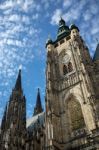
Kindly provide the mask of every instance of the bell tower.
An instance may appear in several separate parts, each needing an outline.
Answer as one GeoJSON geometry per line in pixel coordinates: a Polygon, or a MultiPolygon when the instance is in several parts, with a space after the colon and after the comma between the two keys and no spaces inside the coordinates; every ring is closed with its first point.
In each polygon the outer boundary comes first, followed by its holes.
{"type": "Polygon", "coordinates": [[[84,41],[80,35],[79,28],[73,23],[69,28],[66,24],[62,17],[59,22],[59,26],[57,34],[57,38],[55,41],[48,39],[46,43],[47,55],[46,79],[46,136],[46,147],[50,150],[63,150],[80,149],[84,146],[86,150],[91,146],[93,149],[93,142],[97,142],[95,133],[99,132],[98,131],[99,123],[95,102],[95,90],[92,82],[93,78],[89,75],[93,74],[93,64],[92,59],[90,56],[89,51],[84,41]]]}

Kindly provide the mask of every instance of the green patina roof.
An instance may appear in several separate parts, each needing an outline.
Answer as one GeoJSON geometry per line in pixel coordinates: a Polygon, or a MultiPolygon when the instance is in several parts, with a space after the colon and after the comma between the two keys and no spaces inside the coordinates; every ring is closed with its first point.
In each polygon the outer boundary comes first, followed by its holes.
{"type": "Polygon", "coordinates": [[[65,21],[61,18],[59,21],[59,26],[61,26],[65,25],[65,21]]]}
{"type": "Polygon", "coordinates": [[[52,39],[48,38],[46,42],[46,48],[48,44],[53,44],[53,43],[52,39]]]}
{"type": "Polygon", "coordinates": [[[99,42],[98,44],[93,58],[93,61],[95,61],[99,60],[99,42]]]}
{"type": "Polygon", "coordinates": [[[68,37],[69,36],[72,29],[77,29],[79,32],[79,28],[74,24],[71,25],[70,28],[66,25],[65,21],[61,18],[59,22],[59,25],[57,33],[57,37],[55,41],[54,41],[50,38],[49,37],[46,43],[46,48],[48,44],[55,44],[56,43],[65,37],[68,37]]]}
{"type": "Polygon", "coordinates": [[[57,34],[57,38],[58,40],[65,36],[68,36],[70,33],[69,27],[67,25],[66,27],[65,21],[61,18],[59,22],[59,26],[57,34]]]}
{"type": "Polygon", "coordinates": [[[70,30],[77,29],[79,32],[79,29],[75,24],[71,24],[70,29],[70,30]]]}

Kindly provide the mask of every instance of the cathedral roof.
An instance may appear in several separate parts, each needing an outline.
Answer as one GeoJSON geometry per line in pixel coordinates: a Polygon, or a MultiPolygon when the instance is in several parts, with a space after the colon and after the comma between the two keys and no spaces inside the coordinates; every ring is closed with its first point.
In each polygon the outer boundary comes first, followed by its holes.
{"type": "Polygon", "coordinates": [[[77,29],[79,32],[79,28],[74,24],[71,24],[70,26],[70,30],[77,29]]]}
{"type": "Polygon", "coordinates": [[[65,21],[61,18],[59,22],[59,26],[57,34],[57,38],[58,40],[64,37],[69,35],[70,34],[70,30],[68,26],[66,25],[65,21]]]}
{"type": "Polygon", "coordinates": [[[34,116],[31,118],[27,119],[26,124],[27,129],[28,131],[32,131],[32,133],[35,128],[35,131],[38,127],[39,126],[43,126],[44,124],[45,113],[43,112],[39,114],[35,116],[34,116]]]}
{"type": "Polygon", "coordinates": [[[94,53],[93,61],[95,61],[99,60],[99,42],[96,48],[95,55],[94,53]]]}

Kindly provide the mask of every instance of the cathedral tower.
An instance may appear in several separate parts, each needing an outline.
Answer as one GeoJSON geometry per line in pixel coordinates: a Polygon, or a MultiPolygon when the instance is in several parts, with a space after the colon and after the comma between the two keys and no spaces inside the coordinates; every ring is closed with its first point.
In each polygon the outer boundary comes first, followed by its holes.
{"type": "MultiPolygon", "coordinates": [[[[93,144],[96,148],[99,142],[96,137],[96,133],[98,133],[99,121],[97,112],[96,101],[96,95],[94,85],[95,79],[94,74],[93,61],[90,56],[89,51],[84,41],[80,35],[79,28],[74,24],[71,25],[70,28],[66,25],[64,20],[61,18],[59,22],[59,26],[57,36],[57,40],[53,41],[49,38],[46,44],[47,52],[47,57],[46,80],[46,134],[46,146],[48,150],[64,150],[81,149],[85,148],[86,150],[90,147],[93,148],[93,144]]],[[[99,100],[99,96],[97,99],[99,100]]],[[[99,77],[99,72],[98,75],[99,77]]]]}
{"type": "Polygon", "coordinates": [[[20,149],[20,150],[26,146],[21,144],[24,144],[24,138],[26,131],[26,100],[24,94],[23,96],[23,92],[21,82],[21,70],[19,70],[19,72],[14,89],[13,89],[8,103],[5,110],[4,115],[2,122],[1,128],[2,142],[2,150],[5,149],[9,150],[20,149]]]}

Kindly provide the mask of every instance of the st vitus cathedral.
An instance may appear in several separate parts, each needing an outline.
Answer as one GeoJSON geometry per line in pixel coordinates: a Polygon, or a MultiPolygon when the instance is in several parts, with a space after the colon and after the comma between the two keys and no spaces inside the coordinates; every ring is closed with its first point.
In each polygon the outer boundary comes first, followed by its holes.
{"type": "Polygon", "coordinates": [[[45,108],[45,112],[43,112],[40,95],[40,90],[38,89],[36,104],[33,115],[30,119],[26,119],[26,100],[22,90],[21,79],[21,71],[20,71],[14,88],[11,95],[8,103],[6,107],[2,121],[1,127],[0,142],[0,150],[99,150],[99,43],[97,46],[93,59],[90,56],[88,48],[85,43],[80,34],[79,28],[74,24],[69,27],[65,24],[65,22],[61,17],[59,24],[57,35],[57,39],[54,41],[48,38],[46,45],[47,53],[46,76],[46,85],[45,108]]]}

